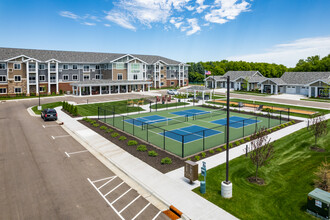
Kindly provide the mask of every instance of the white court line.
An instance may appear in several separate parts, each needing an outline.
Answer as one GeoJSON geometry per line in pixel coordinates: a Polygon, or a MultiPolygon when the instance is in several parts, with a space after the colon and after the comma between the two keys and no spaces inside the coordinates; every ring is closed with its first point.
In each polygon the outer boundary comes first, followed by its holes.
{"type": "Polygon", "coordinates": [[[115,190],[123,184],[125,183],[123,182],[121,183],[114,188],[104,195],[105,197],[115,190]]]}
{"type": "Polygon", "coordinates": [[[106,185],[116,178],[118,176],[115,176],[115,177],[111,179],[102,185],[98,188],[99,190],[106,185]]]}
{"type": "Polygon", "coordinates": [[[88,152],[88,150],[85,150],[81,151],[73,152],[69,153],[65,152],[65,153],[69,158],[71,154],[76,154],[81,153],[88,152]]]}
{"type": "Polygon", "coordinates": [[[128,204],[120,211],[118,212],[121,213],[123,211],[133,203],[140,197],[142,196],[140,195],[138,196],[128,204]]]}
{"type": "Polygon", "coordinates": [[[71,135],[63,135],[59,136],[50,136],[54,139],[59,138],[69,137],[71,135]]]}
{"type": "Polygon", "coordinates": [[[90,183],[97,191],[106,202],[115,212],[122,220],[126,220],[124,218],[120,213],[120,212],[117,211],[112,205],[105,197],[97,188],[89,178],[86,179],[90,182],[90,183]]]}
{"type": "Polygon", "coordinates": [[[132,220],[135,220],[146,208],[150,205],[150,201],[140,212],[136,214],[137,215],[133,217],[132,220]]]}
{"type": "Polygon", "coordinates": [[[116,202],[125,195],[131,190],[133,189],[131,188],[129,189],[124,193],[112,202],[111,204],[114,204],[116,202]]]}
{"type": "Polygon", "coordinates": [[[104,178],[97,180],[91,182],[95,183],[98,182],[112,178],[116,177],[114,176],[109,177],[104,178]]]}
{"type": "Polygon", "coordinates": [[[161,213],[161,211],[159,211],[152,220],[155,220],[161,213]]]}

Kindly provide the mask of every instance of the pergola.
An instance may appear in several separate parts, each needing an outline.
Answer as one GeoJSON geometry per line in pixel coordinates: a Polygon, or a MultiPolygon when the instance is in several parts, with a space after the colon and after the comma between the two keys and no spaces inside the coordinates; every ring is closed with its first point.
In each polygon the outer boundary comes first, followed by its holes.
{"type": "Polygon", "coordinates": [[[210,99],[212,99],[212,90],[203,86],[192,86],[186,89],[187,95],[187,97],[189,92],[193,92],[194,94],[194,99],[196,99],[196,92],[202,92],[202,99],[204,102],[205,98],[205,92],[209,92],[210,94],[210,99]]]}

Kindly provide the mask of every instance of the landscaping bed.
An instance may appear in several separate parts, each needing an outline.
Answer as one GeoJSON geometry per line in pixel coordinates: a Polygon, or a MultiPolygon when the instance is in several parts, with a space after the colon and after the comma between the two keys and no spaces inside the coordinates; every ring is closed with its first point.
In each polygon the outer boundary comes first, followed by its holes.
{"type": "MultiPolygon", "coordinates": [[[[148,143],[137,138],[120,130],[106,124],[100,121],[96,120],[96,122],[100,126],[93,126],[91,123],[84,120],[78,121],[118,146],[132,155],[138,158],[159,171],[163,173],[167,173],[168,172],[184,166],[184,160],[180,159],[180,158],[160,149],[149,144],[148,143]],[[171,164],[161,164],[163,158],[171,158],[171,164]],[[140,145],[145,145],[147,151],[138,151],[137,148],[140,145]],[[128,141],[136,141],[138,143],[135,145],[128,146],[128,141]],[[159,155],[156,156],[149,156],[149,151],[153,151],[159,155]],[[119,140],[122,136],[127,138],[124,140],[119,140]],[[119,134],[115,137],[111,136],[115,133],[119,134]],[[112,131],[110,132],[106,132],[109,127],[112,131]],[[105,129],[101,130],[101,126],[107,127],[105,129]]],[[[143,150],[143,146],[139,149],[143,150]]],[[[168,160],[162,162],[167,162],[170,160],[166,159],[168,160]]],[[[131,142],[129,143],[135,143],[131,142]]]]}

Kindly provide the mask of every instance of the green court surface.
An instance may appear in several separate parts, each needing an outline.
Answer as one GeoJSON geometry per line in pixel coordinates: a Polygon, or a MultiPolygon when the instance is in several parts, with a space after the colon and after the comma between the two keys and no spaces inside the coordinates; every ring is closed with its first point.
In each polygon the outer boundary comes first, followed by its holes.
{"type": "MultiPolygon", "coordinates": [[[[211,148],[221,145],[225,143],[226,121],[226,111],[219,109],[213,109],[197,106],[185,107],[168,110],[138,114],[128,116],[124,115],[116,115],[113,117],[111,110],[99,109],[99,120],[111,125],[146,141],[181,157],[186,157],[211,148]]],[[[255,116],[247,114],[235,112],[230,112],[230,122],[229,126],[230,142],[252,134],[261,127],[271,128],[286,122],[285,118],[275,119],[265,116],[255,116]]]]}

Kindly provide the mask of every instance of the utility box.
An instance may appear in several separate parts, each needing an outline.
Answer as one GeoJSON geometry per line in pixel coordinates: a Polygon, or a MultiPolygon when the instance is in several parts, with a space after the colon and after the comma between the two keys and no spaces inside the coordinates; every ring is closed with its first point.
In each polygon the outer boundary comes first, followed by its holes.
{"type": "Polygon", "coordinates": [[[316,188],[308,194],[307,205],[307,212],[321,219],[329,219],[330,212],[329,211],[330,197],[330,193],[325,191],[318,188],[316,188]]]}
{"type": "Polygon", "coordinates": [[[185,161],[184,173],[184,177],[188,178],[190,181],[191,184],[192,182],[197,180],[198,178],[198,164],[194,162],[190,161],[185,161]]]}

